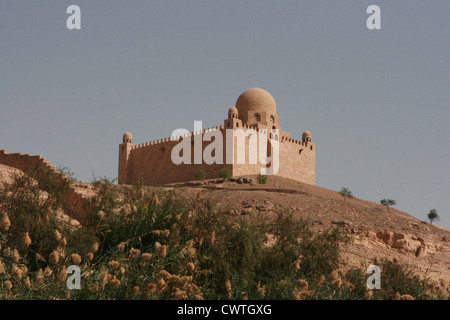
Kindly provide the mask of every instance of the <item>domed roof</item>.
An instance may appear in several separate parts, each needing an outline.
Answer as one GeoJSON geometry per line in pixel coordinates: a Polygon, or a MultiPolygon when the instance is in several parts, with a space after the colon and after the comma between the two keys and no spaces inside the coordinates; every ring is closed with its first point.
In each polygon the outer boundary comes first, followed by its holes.
{"type": "Polygon", "coordinates": [[[123,136],[123,141],[124,143],[128,141],[130,141],[131,143],[132,139],[132,134],[130,132],[126,132],[123,136]]]}
{"type": "Polygon", "coordinates": [[[276,114],[276,104],[274,99],[270,93],[263,89],[259,88],[251,88],[242,93],[239,97],[236,102],[236,107],[240,113],[244,113],[250,111],[265,112],[271,114],[276,114]]]}
{"type": "Polygon", "coordinates": [[[311,133],[308,131],[304,131],[302,135],[302,141],[311,141],[311,133]]]}
{"type": "Polygon", "coordinates": [[[229,117],[231,115],[237,115],[238,113],[238,109],[235,107],[231,107],[232,108],[229,108],[228,113],[229,117]]]}

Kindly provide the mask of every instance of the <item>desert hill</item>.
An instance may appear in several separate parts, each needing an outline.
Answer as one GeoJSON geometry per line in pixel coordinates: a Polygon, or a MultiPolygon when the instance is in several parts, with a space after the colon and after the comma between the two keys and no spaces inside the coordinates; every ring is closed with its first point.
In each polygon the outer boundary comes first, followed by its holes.
{"type": "MultiPolygon", "coordinates": [[[[280,210],[290,210],[298,217],[311,219],[314,231],[321,232],[331,227],[336,227],[348,233],[352,241],[342,247],[342,255],[347,267],[366,267],[383,258],[394,259],[409,266],[419,275],[447,285],[450,280],[450,230],[423,222],[402,211],[392,208],[388,209],[376,203],[356,198],[345,199],[335,191],[271,175],[266,184],[258,184],[255,176],[233,178],[230,181],[216,180],[195,181],[181,184],[172,184],[160,187],[143,187],[147,189],[157,189],[174,190],[182,197],[188,199],[202,198],[211,200],[229,216],[268,221],[280,210]]],[[[74,182],[71,187],[84,198],[89,198],[99,191],[93,183],[74,182]]],[[[20,170],[0,164],[0,183],[10,183],[14,174],[23,174],[20,170]]],[[[72,225],[77,226],[76,217],[69,217],[70,213],[61,212],[61,218],[71,221],[72,225]]],[[[119,192],[132,187],[125,185],[114,185],[119,192]]]]}
{"type": "Polygon", "coordinates": [[[213,200],[222,208],[228,210],[233,215],[244,215],[259,219],[270,220],[276,211],[287,209],[292,210],[296,216],[310,219],[313,223],[313,228],[319,232],[331,227],[337,227],[349,233],[354,241],[342,249],[344,258],[349,266],[367,266],[374,263],[374,259],[386,258],[395,259],[402,263],[408,264],[420,275],[429,277],[435,280],[443,279],[448,283],[450,279],[450,230],[439,226],[429,224],[395,208],[388,208],[376,203],[356,198],[344,200],[342,196],[336,191],[302,183],[281,177],[270,176],[266,184],[258,184],[255,176],[252,177],[242,177],[233,181],[218,182],[214,180],[166,186],[170,188],[179,188],[184,197],[194,197],[198,194],[205,198],[213,200]]]}

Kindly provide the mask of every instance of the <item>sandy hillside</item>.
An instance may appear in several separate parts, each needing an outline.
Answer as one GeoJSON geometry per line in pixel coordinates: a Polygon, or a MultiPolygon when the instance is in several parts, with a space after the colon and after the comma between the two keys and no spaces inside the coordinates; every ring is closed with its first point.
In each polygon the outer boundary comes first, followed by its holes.
{"type": "Polygon", "coordinates": [[[313,223],[313,228],[319,232],[331,227],[337,227],[350,233],[354,241],[342,248],[344,258],[348,266],[367,266],[373,263],[375,258],[379,259],[385,257],[398,260],[411,266],[417,273],[435,280],[443,279],[448,283],[450,279],[450,230],[424,222],[404,212],[392,208],[388,209],[384,206],[357,198],[344,200],[342,196],[335,191],[279,177],[269,177],[268,183],[263,185],[256,183],[256,177],[245,177],[236,181],[218,182],[214,180],[203,183],[192,183],[167,186],[176,188],[185,197],[196,197],[199,192],[201,197],[212,199],[222,208],[228,210],[233,215],[244,215],[269,220],[277,210],[288,209],[293,210],[297,216],[311,219],[313,223]]]}
{"type": "MultiPolygon", "coordinates": [[[[200,197],[210,199],[232,216],[241,216],[268,221],[279,211],[285,209],[292,210],[296,216],[310,219],[313,223],[313,227],[318,233],[330,227],[337,227],[347,232],[354,239],[351,243],[342,247],[343,257],[348,267],[366,267],[374,262],[375,258],[379,259],[385,257],[408,264],[419,274],[437,281],[443,279],[447,284],[450,280],[450,230],[423,222],[404,212],[391,208],[389,213],[384,206],[357,198],[344,200],[336,191],[301,183],[288,179],[271,176],[266,184],[257,184],[255,175],[224,182],[219,180],[167,185],[163,189],[174,189],[183,197],[193,199],[200,197]]],[[[77,182],[72,187],[85,198],[96,194],[96,189],[93,184],[77,182]]],[[[0,165],[0,182],[10,183],[14,174],[20,174],[20,170],[0,165]]],[[[61,213],[63,220],[74,220],[61,213]]],[[[120,190],[128,186],[116,186],[120,190]]],[[[75,220],[74,225],[79,224],[75,220]]]]}

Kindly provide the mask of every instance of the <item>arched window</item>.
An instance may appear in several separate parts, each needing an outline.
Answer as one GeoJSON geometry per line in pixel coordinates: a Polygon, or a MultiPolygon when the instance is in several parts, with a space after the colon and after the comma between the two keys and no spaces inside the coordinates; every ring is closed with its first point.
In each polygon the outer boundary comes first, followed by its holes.
{"type": "Polygon", "coordinates": [[[270,116],[270,120],[269,118],[270,123],[274,123],[275,121],[274,117],[272,116],[270,116]]]}
{"type": "Polygon", "coordinates": [[[258,122],[261,121],[261,115],[259,113],[255,113],[253,117],[254,121],[258,122]]]}

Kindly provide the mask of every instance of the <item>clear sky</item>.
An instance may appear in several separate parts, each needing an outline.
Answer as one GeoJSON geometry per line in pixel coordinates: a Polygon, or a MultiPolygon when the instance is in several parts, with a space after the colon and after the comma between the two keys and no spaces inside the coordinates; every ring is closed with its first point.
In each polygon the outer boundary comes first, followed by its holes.
{"type": "Polygon", "coordinates": [[[359,198],[377,202],[384,198],[396,199],[398,208],[424,221],[428,210],[436,208],[441,217],[439,225],[450,228],[450,2],[446,0],[420,1],[317,1],[214,0],[194,1],[98,1],[0,1],[0,150],[42,155],[55,165],[70,168],[78,180],[90,182],[94,176],[117,178],[118,148],[124,132],[130,131],[136,144],[170,136],[175,128],[193,129],[193,120],[202,120],[205,128],[222,124],[241,92],[253,87],[260,87],[270,92],[276,100],[280,126],[298,140],[304,130],[309,130],[316,145],[316,185],[335,190],[346,186],[359,198]],[[81,8],[81,30],[68,30],[66,8],[73,3],[81,8]],[[368,6],[373,4],[381,7],[381,30],[369,30],[366,25],[368,6]]]}

